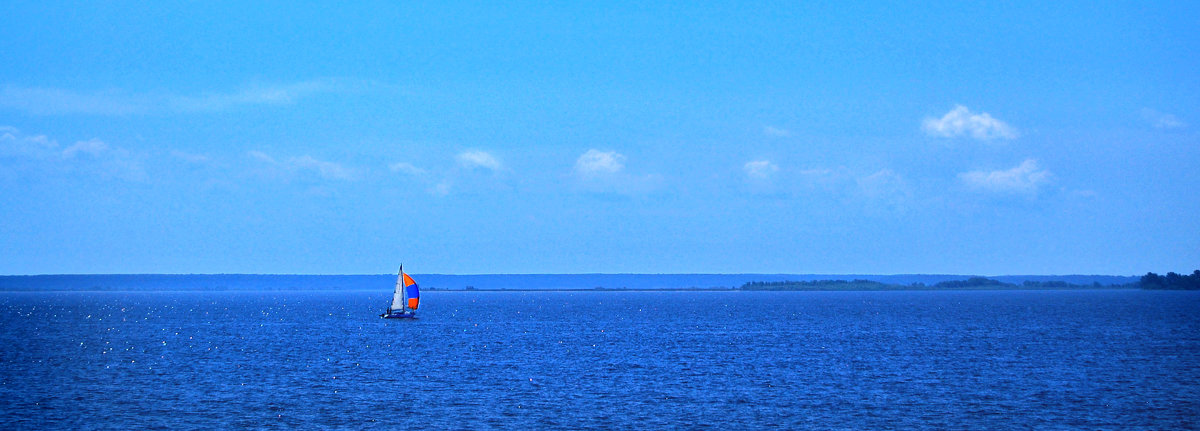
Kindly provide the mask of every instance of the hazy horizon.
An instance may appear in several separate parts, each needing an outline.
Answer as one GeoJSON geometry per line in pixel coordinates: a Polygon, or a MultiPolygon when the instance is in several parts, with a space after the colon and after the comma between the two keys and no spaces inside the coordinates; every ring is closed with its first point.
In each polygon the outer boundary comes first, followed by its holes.
{"type": "MultiPolygon", "coordinates": [[[[980,275],[919,274],[907,275],[834,274],[481,274],[419,274],[409,274],[426,290],[646,290],[737,289],[749,283],[800,283],[830,281],[868,281],[882,284],[892,289],[926,289],[943,282],[964,281],[980,275]]],[[[302,274],[62,274],[58,275],[18,275],[0,276],[0,291],[197,291],[230,290],[334,290],[358,289],[388,291],[395,286],[395,274],[306,275],[302,274]]],[[[1139,280],[1139,276],[1105,275],[1000,275],[987,278],[1007,285],[998,288],[1129,288],[1139,280]],[[1028,282],[1061,284],[1045,286],[1025,286],[1028,282]]],[[[883,287],[872,285],[861,289],[883,287]]]]}
{"type": "MultiPolygon", "coordinates": [[[[769,273],[747,272],[709,273],[698,272],[685,273],[593,272],[561,273],[458,273],[416,272],[404,271],[411,275],[482,276],[561,275],[567,276],[590,275],[652,275],[675,276],[698,275],[781,275],[828,276],[832,277],[853,276],[976,276],[992,277],[1035,276],[1057,277],[1074,276],[1093,276],[1134,277],[1143,275],[1147,272],[1133,274],[1103,274],[1099,273],[1089,274],[1074,273],[1048,274],[986,274],[964,273],[897,273],[881,274],[869,273],[769,273]]],[[[90,275],[216,275],[321,276],[377,276],[396,275],[395,272],[387,273],[255,273],[248,272],[242,273],[185,273],[114,273],[38,273],[16,274],[0,274],[0,277],[8,276],[13,277],[31,276],[90,275]]],[[[1162,274],[1167,272],[1190,273],[1190,271],[1169,270],[1165,271],[1146,271],[1162,274]]]]}

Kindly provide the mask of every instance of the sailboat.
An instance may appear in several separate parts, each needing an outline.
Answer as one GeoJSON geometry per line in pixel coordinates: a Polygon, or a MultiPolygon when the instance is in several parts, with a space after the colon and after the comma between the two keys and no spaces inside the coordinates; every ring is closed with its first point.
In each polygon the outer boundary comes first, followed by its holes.
{"type": "Polygon", "coordinates": [[[403,273],[403,266],[401,265],[399,270],[392,300],[386,312],[379,316],[383,318],[416,318],[415,312],[419,304],[419,287],[415,281],[407,274],[403,273]]]}

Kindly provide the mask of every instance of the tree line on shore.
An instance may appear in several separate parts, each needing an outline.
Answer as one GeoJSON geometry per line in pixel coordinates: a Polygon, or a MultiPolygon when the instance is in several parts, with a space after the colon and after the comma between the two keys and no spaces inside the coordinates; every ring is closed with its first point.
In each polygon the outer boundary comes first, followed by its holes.
{"type": "Polygon", "coordinates": [[[1150,272],[1141,277],[1138,283],[1142,289],[1181,290],[1196,290],[1200,289],[1200,270],[1195,270],[1191,275],[1183,275],[1173,272],[1168,272],[1164,277],[1152,272],[1150,272]]]}
{"type": "Polygon", "coordinates": [[[1136,288],[1154,290],[1200,290],[1200,270],[1196,270],[1190,275],[1181,275],[1171,271],[1164,276],[1149,272],[1135,283],[1103,285],[1098,282],[1087,284],[1078,284],[1061,281],[1025,281],[1020,284],[1010,283],[985,277],[971,277],[964,280],[943,281],[930,285],[918,282],[910,284],[893,284],[861,279],[849,280],[777,281],[768,282],[760,281],[747,282],[738,288],[742,290],[774,291],[793,290],[947,290],[1016,289],[1075,289],[1118,288],[1136,288]]]}

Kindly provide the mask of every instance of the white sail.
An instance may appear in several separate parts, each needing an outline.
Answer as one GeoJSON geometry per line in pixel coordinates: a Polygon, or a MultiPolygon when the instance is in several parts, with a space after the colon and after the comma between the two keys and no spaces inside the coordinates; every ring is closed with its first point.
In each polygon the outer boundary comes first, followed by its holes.
{"type": "Polygon", "coordinates": [[[404,310],[406,306],[407,301],[405,289],[403,287],[403,273],[402,267],[398,274],[392,301],[389,310],[404,310]]]}

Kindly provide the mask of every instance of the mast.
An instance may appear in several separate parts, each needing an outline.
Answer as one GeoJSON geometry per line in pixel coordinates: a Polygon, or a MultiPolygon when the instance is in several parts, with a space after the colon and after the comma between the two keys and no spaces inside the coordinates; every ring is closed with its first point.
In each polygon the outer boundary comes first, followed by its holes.
{"type": "Polygon", "coordinates": [[[400,268],[400,272],[398,275],[397,285],[397,289],[401,292],[401,309],[408,312],[407,303],[408,297],[406,289],[404,287],[404,279],[403,266],[401,263],[400,268]]]}

